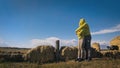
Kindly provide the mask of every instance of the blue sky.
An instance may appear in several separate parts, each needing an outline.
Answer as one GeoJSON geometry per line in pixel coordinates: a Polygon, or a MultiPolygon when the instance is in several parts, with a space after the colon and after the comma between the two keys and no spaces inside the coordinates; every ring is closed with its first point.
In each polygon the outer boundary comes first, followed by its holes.
{"type": "Polygon", "coordinates": [[[64,42],[67,46],[67,43],[72,45],[71,41],[77,41],[77,38],[75,34],[75,30],[78,26],[79,19],[81,18],[85,18],[90,27],[90,28],[92,35],[92,41],[94,42],[98,42],[102,44],[104,43],[108,44],[111,39],[116,36],[120,35],[120,3],[119,5],[120,1],[118,0],[0,0],[0,44],[1,42],[0,46],[4,46],[27,47],[31,47],[33,46],[29,46],[30,44],[35,43],[36,38],[37,39],[37,43],[41,41],[39,40],[54,39],[59,39],[64,40],[64,42]]]}

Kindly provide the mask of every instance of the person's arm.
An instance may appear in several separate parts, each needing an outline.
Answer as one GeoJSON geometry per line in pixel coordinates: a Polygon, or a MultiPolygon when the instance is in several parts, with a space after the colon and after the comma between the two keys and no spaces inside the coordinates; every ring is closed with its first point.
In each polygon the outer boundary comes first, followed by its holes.
{"type": "Polygon", "coordinates": [[[82,25],[81,24],[79,29],[82,29],[88,25],[85,23],[82,25]]]}
{"type": "Polygon", "coordinates": [[[75,30],[76,32],[80,30],[80,27],[79,27],[75,30]]]}
{"type": "Polygon", "coordinates": [[[87,24],[86,23],[82,25],[79,25],[81,26],[77,28],[76,31],[76,32],[81,30],[82,29],[87,27],[87,24]]]}
{"type": "Polygon", "coordinates": [[[84,30],[82,28],[78,33],[78,38],[80,39],[84,38],[84,30]]]}
{"type": "Polygon", "coordinates": [[[77,35],[80,30],[80,27],[79,27],[75,30],[76,34],[77,35]]]}
{"type": "Polygon", "coordinates": [[[82,25],[79,25],[81,26],[77,28],[76,31],[78,31],[82,29],[87,27],[87,24],[86,23],[82,25]]]}

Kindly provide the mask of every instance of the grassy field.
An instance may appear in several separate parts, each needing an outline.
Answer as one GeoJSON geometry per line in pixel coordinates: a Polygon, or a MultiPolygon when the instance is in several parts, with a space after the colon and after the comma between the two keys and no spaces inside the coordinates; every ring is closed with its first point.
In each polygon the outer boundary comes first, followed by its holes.
{"type": "Polygon", "coordinates": [[[73,61],[73,60],[65,62],[53,63],[42,64],[28,63],[24,62],[20,63],[10,62],[0,63],[0,68],[120,68],[120,58],[119,60],[115,60],[111,59],[112,60],[108,59],[93,59],[92,61],[86,62],[88,61],[77,62],[73,61]]]}
{"type": "MultiPolygon", "coordinates": [[[[95,60],[95,57],[92,61],[88,62],[86,61],[78,62],[73,61],[75,60],[71,60],[64,62],[54,63],[56,62],[52,63],[39,64],[35,63],[29,63],[22,61],[24,62],[9,62],[11,61],[7,62],[8,61],[2,62],[0,64],[0,68],[120,68],[120,59],[116,59],[115,61],[115,59],[111,59],[107,57],[105,58],[106,57],[102,58],[98,58],[100,59],[96,58],[95,60]]],[[[22,48],[8,47],[0,47],[0,53],[1,55],[5,53],[7,54],[8,53],[16,53],[20,52],[20,53],[24,54],[31,48],[22,48]]],[[[105,53],[110,51],[109,50],[101,50],[101,53],[105,53]]],[[[120,56],[116,55],[114,55],[119,57],[120,57],[120,56]]]]}

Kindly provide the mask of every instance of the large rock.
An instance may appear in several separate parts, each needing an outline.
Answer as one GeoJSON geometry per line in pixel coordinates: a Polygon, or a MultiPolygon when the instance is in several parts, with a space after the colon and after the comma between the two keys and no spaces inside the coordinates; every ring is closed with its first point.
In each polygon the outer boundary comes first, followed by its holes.
{"type": "Polygon", "coordinates": [[[54,54],[55,48],[52,46],[46,46],[42,45],[44,46],[39,46],[30,50],[24,55],[24,59],[27,61],[33,62],[42,63],[54,61],[54,54]]]}
{"type": "Polygon", "coordinates": [[[118,36],[114,38],[110,41],[110,45],[113,46],[118,46],[120,51],[120,36],[118,36]]]}
{"type": "Polygon", "coordinates": [[[78,50],[76,47],[64,47],[60,49],[61,57],[61,58],[65,60],[69,60],[77,58],[77,54],[78,50]]]}
{"type": "Polygon", "coordinates": [[[100,44],[95,42],[96,43],[93,43],[91,47],[95,49],[95,50],[99,52],[100,50],[100,44]]]}

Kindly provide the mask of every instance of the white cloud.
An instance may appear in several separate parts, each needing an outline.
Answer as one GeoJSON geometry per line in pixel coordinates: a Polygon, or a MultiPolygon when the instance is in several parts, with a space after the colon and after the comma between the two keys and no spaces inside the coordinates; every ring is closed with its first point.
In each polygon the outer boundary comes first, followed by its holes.
{"type": "Polygon", "coordinates": [[[95,42],[100,44],[100,48],[103,49],[107,49],[107,46],[109,46],[109,41],[101,40],[95,40],[97,41],[92,40],[92,43],[96,43],[95,42]]]}
{"type": "Polygon", "coordinates": [[[8,47],[7,42],[3,41],[5,40],[0,39],[0,47],[8,47]]]}
{"type": "MultiPolygon", "coordinates": [[[[32,39],[31,42],[32,44],[28,46],[32,47],[30,48],[35,47],[39,45],[51,45],[55,46],[55,42],[56,40],[60,40],[60,46],[75,46],[79,43],[76,42],[79,42],[75,39],[66,40],[55,37],[48,37],[50,38],[42,39],[32,39]]],[[[100,47],[104,49],[105,48],[108,46],[109,46],[109,41],[101,40],[95,40],[97,41],[92,40],[91,43],[92,43],[96,42],[100,44],[100,47]]]]}
{"type": "Polygon", "coordinates": [[[77,44],[77,40],[76,39],[66,40],[62,40],[61,38],[60,42],[61,40],[61,45],[64,46],[76,46],[77,44]]]}
{"type": "Polygon", "coordinates": [[[93,39],[92,43],[95,43],[96,42],[100,44],[101,45],[109,45],[109,41],[108,41],[101,40],[103,41],[99,40],[94,41],[93,39]]]}
{"type": "Polygon", "coordinates": [[[105,29],[95,32],[90,33],[93,35],[104,34],[108,33],[119,32],[120,30],[120,24],[118,24],[117,26],[107,29],[105,29]]]}
{"type": "Polygon", "coordinates": [[[39,45],[51,45],[55,46],[55,42],[56,40],[60,40],[60,45],[63,46],[73,46],[77,45],[76,42],[78,42],[74,39],[68,40],[61,39],[56,37],[48,37],[50,38],[42,39],[33,39],[31,40],[32,46],[30,47],[35,47],[39,45]]]}
{"type": "MultiPolygon", "coordinates": [[[[40,45],[51,45],[55,47],[55,42],[56,40],[60,40],[60,46],[75,46],[79,43],[76,42],[79,42],[75,39],[70,39],[68,40],[62,39],[55,37],[47,37],[49,38],[41,39],[33,39],[29,41],[28,41],[25,43],[20,43],[13,41],[8,41],[4,42],[6,41],[0,39],[0,47],[10,47],[8,46],[13,47],[27,48],[33,48],[40,45]]],[[[100,43],[102,49],[103,48],[104,48],[109,45],[109,41],[107,41],[101,40],[103,41],[99,40],[96,40],[95,42],[93,39],[91,43],[97,42],[100,43]]]]}
{"type": "MultiPolygon", "coordinates": [[[[0,47],[16,47],[25,48],[29,48],[28,45],[28,44],[23,43],[23,44],[18,42],[12,41],[8,41],[1,39],[0,40],[0,47]]],[[[27,43],[28,43],[28,42],[27,41],[27,43]]]]}
{"type": "Polygon", "coordinates": [[[55,42],[56,40],[60,40],[60,46],[76,46],[77,44],[77,40],[74,39],[66,40],[55,37],[47,37],[49,38],[41,39],[33,39],[29,41],[27,41],[24,43],[22,43],[14,41],[5,41],[0,39],[0,47],[14,47],[27,48],[33,48],[40,45],[51,45],[55,47],[55,42]]]}

